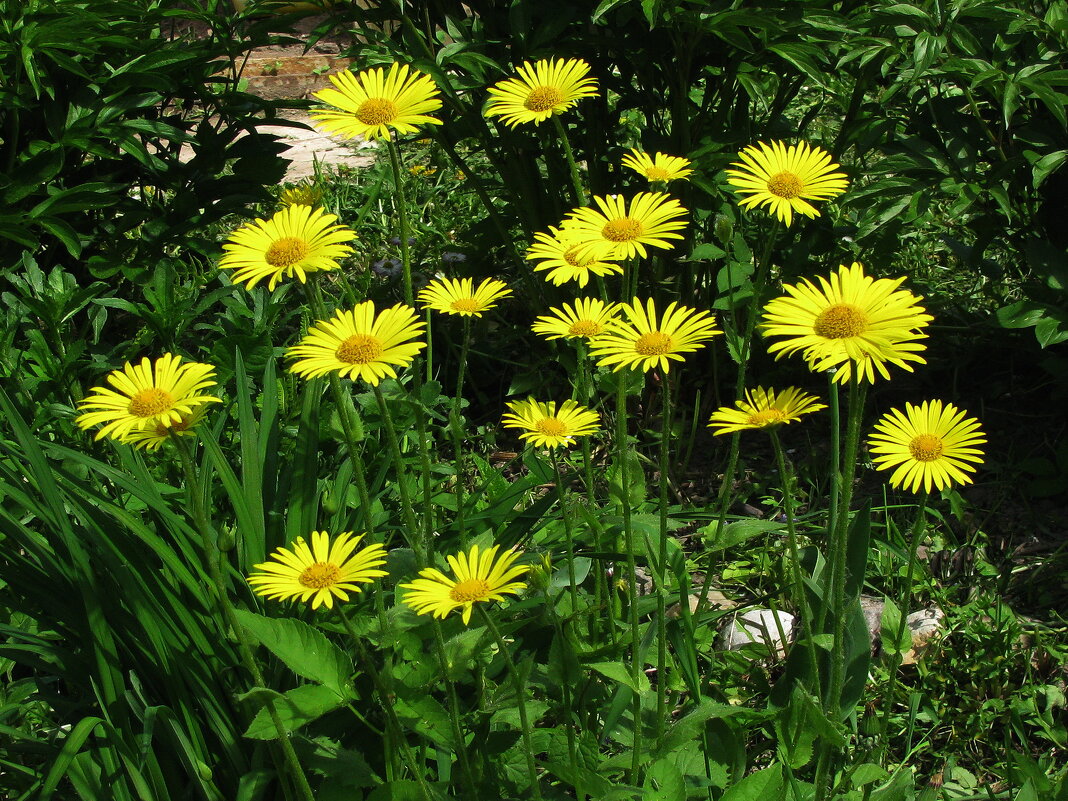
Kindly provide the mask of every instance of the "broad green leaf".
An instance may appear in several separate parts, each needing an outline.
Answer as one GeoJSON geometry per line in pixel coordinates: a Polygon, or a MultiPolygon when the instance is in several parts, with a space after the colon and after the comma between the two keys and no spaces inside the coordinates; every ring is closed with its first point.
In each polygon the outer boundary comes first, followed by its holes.
{"type": "Polygon", "coordinates": [[[639,671],[636,684],[630,672],[629,668],[620,662],[599,662],[587,664],[587,667],[614,681],[623,685],[636,692],[641,693],[647,692],[650,688],[650,681],[643,671],[639,671]]]}
{"type": "MultiPolygon", "coordinates": [[[[286,732],[291,732],[346,703],[346,698],[336,693],[332,689],[320,684],[308,684],[289,690],[281,696],[270,701],[278,715],[286,732]]],[[[258,712],[243,736],[253,739],[268,740],[277,739],[279,735],[266,703],[258,712]]]]}
{"type": "Polygon", "coordinates": [[[238,609],[234,611],[239,622],[296,674],[331,689],[337,695],[347,698],[352,697],[349,678],[353,671],[352,660],[319,631],[301,621],[289,618],[270,618],[247,611],[238,609]]]}
{"type": "Polygon", "coordinates": [[[728,789],[721,797],[720,801],[776,801],[783,788],[782,767],[777,764],[748,776],[728,789]]]}

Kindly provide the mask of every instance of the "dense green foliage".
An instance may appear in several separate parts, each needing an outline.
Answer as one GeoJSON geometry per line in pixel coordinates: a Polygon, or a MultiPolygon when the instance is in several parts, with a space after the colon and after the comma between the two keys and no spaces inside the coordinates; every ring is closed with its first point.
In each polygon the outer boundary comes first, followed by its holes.
{"type": "MultiPolygon", "coordinates": [[[[775,286],[861,259],[879,275],[907,275],[942,324],[934,327],[928,370],[873,392],[878,410],[915,387],[936,386],[951,399],[955,365],[983,366],[984,347],[1013,351],[1056,400],[1068,391],[1068,2],[604,0],[592,8],[565,0],[379,2],[333,6],[316,31],[356,29],[355,69],[402,61],[429,73],[442,89],[444,124],[402,144],[406,166],[400,186],[386,158],[363,173],[322,173],[323,204],[359,233],[356,254],[322,285],[337,306],[401,300],[396,192],[404,191],[418,285],[438,274],[506,279],[515,288],[499,311],[468,325],[435,321],[427,375],[383,382],[384,407],[364,386],[341,403],[323,382],[298,382],[279,360],[312,315],[294,281],[271,293],[232,285],[215,267],[221,239],[248,215],[269,216],[283,170],[275,138],[258,130],[275,109],[238,88],[247,49],[270,40],[271,20],[223,5],[162,0],[0,0],[0,799],[267,799],[301,798],[266,713],[268,700],[284,709],[284,723],[319,800],[530,796],[511,658],[527,692],[545,798],[811,798],[817,762],[835,761],[839,797],[862,799],[1066,798],[1065,622],[1044,597],[1029,619],[1012,612],[1005,595],[1033,600],[1013,572],[1064,568],[1063,553],[1040,565],[998,558],[985,527],[1019,497],[1065,497],[1068,447],[1040,441],[1023,469],[1010,451],[1015,433],[990,426],[989,464],[977,490],[948,490],[930,499],[929,549],[975,561],[962,576],[905,570],[915,499],[860,482],[876,509],[859,503],[845,558],[852,565],[848,608],[834,606],[819,581],[829,486],[836,480],[821,429],[783,432],[799,475],[782,477],[764,440],[744,440],[739,479],[720,515],[716,498],[727,447],[706,434],[709,411],[730,399],[753,302],[775,286]],[[559,141],[549,125],[510,130],[483,117],[484,87],[543,57],[580,57],[591,63],[602,92],[562,119],[592,195],[644,189],[618,159],[631,146],[688,156],[698,173],[673,187],[692,215],[686,241],[650,263],[640,290],[717,311],[726,343],[694,358],[674,384],[675,420],[663,423],[661,379],[630,377],[632,456],[592,454],[597,474],[587,497],[555,495],[553,486],[582,486],[582,467],[564,463],[565,479],[497,425],[505,399],[533,394],[563,398],[579,368],[570,347],[545,346],[528,324],[551,305],[571,297],[531,272],[521,255],[536,233],[578,204],[559,141]],[[664,595],[685,600],[693,582],[713,574],[717,589],[756,608],[798,598],[788,579],[787,494],[800,510],[804,566],[812,606],[850,614],[848,674],[840,720],[807,691],[814,679],[797,647],[784,665],[761,645],[724,653],[713,646],[727,610],[672,613],[663,629],[672,659],[663,681],[678,704],[669,720],[655,720],[656,677],[631,673],[630,605],[641,616],[640,649],[653,665],[664,595]],[[153,455],[92,439],[73,425],[77,403],[104,373],[142,355],[175,352],[217,366],[223,402],[199,431],[195,483],[169,447],[153,455]],[[335,616],[263,601],[243,581],[273,549],[315,530],[369,529],[392,545],[388,578],[351,605],[389,700],[335,616]],[[503,644],[478,619],[437,625],[415,615],[392,593],[417,567],[405,498],[419,498],[440,557],[476,542],[523,547],[534,567],[530,593],[499,615],[503,644]],[[758,139],[810,140],[832,152],[853,187],[769,248],[772,288],[755,283],[766,214],[743,214],[722,177],[740,149],[758,139]],[[899,668],[897,606],[883,614],[883,652],[871,657],[856,596],[863,592],[946,609],[949,640],[916,667],[899,668]],[[221,564],[242,625],[259,644],[266,687],[256,687],[221,608],[206,559],[221,564]],[[622,569],[635,557],[666,591],[635,598],[622,569]],[[662,436],[675,448],[670,507],[656,460],[662,436]],[[193,515],[196,500],[209,510],[208,536],[193,515]],[[662,551],[659,510],[668,511],[669,538],[662,551]],[[1046,482],[1012,486],[1021,469],[1046,482]],[[433,463],[424,471],[421,447],[431,442],[433,463]]],[[[751,366],[761,380],[798,380],[796,365],[774,362],[758,347],[751,366]]],[[[597,402],[609,431],[618,418],[613,375],[602,369],[597,402]]],[[[975,411],[1000,397],[965,375],[959,389],[975,411]]]]}

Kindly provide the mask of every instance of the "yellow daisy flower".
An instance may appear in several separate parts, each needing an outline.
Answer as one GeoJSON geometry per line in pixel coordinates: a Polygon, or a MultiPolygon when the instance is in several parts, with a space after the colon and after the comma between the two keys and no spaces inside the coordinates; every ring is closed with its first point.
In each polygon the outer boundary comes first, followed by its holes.
{"type": "Polygon", "coordinates": [[[302,183],[284,189],[279,196],[280,203],[284,206],[301,205],[305,206],[316,207],[321,204],[323,192],[318,186],[310,183],[302,183]]]}
{"type": "Polygon", "coordinates": [[[602,258],[613,259],[631,258],[636,255],[647,256],[646,246],[667,249],[674,247],[670,239],[683,239],[682,235],[674,232],[685,228],[687,222],[681,218],[688,212],[678,201],[663,193],[638,193],[627,203],[622,196],[593,197],[600,211],[590,207],[583,207],[573,210],[563,224],[569,234],[575,233],[586,242],[585,247],[599,253],[602,258]]]}
{"type": "Polygon", "coordinates": [[[158,423],[154,426],[145,429],[132,431],[123,438],[124,443],[132,445],[134,448],[154,451],[161,447],[171,437],[192,435],[194,427],[199,424],[208,408],[206,404],[197,407],[189,414],[182,413],[179,421],[168,426],[158,423]]]}
{"type": "Polygon", "coordinates": [[[616,318],[618,310],[616,303],[608,304],[598,299],[582,298],[575,301],[574,306],[563,304],[561,308],[551,308],[552,316],[542,316],[537,318],[532,328],[534,333],[544,336],[548,340],[563,338],[581,338],[590,340],[607,332],[616,318]]]}
{"type": "Polygon", "coordinates": [[[601,276],[623,273],[622,265],[604,259],[603,254],[611,249],[608,245],[599,249],[591,247],[586,237],[577,232],[550,226],[549,233],[539,232],[535,234],[535,242],[528,248],[526,259],[536,261],[534,271],[549,271],[545,278],[556,286],[575,280],[581,288],[587,285],[592,274],[601,276]]]}
{"type": "Polygon", "coordinates": [[[616,321],[611,330],[591,341],[591,356],[598,358],[598,366],[614,366],[614,371],[627,368],[647,371],[655,367],[668,372],[671,361],[684,361],[683,354],[693,352],[703,347],[703,342],[720,333],[708,312],[695,310],[673,302],[666,308],[662,319],[658,321],[653,299],[649,299],[644,306],[637,297],[629,304],[620,304],[620,308],[627,320],[616,321]]]}
{"type": "Polygon", "coordinates": [[[438,88],[429,76],[402,64],[393,63],[387,75],[381,67],[365,70],[355,74],[345,71],[328,76],[336,88],[327,88],[313,93],[313,97],[332,108],[311,110],[311,115],[317,126],[329,133],[348,138],[360,136],[368,140],[389,138],[391,128],[400,134],[415,133],[422,124],[440,125],[442,121],[426,115],[441,108],[442,103],[438,96],[438,88]]]}
{"type": "Polygon", "coordinates": [[[541,403],[530,397],[524,401],[514,401],[506,404],[512,412],[501,417],[504,427],[522,429],[521,439],[529,442],[538,448],[547,447],[553,449],[562,445],[569,446],[573,444],[576,437],[588,435],[597,431],[600,418],[599,412],[590,410],[571,399],[565,400],[558,411],[555,402],[541,403]]]}
{"type": "Polygon", "coordinates": [[[526,587],[526,583],[513,581],[527,572],[529,568],[525,565],[514,566],[514,562],[522,555],[522,551],[509,551],[497,558],[498,545],[493,546],[481,553],[475,544],[468,553],[447,556],[447,560],[457,579],[452,579],[433,567],[420,570],[420,578],[398,586],[406,591],[402,601],[419,614],[431,614],[437,618],[444,618],[455,609],[462,609],[462,619],[466,626],[469,622],[475,602],[503,601],[505,593],[516,594],[526,587]]]}
{"type": "Polygon", "coordinates": [[[792,223],[794,211],[814,219],[820,213],[806,201],[831,199],[844,192],[849,184],[845,173],[835,172],[839,167],[824,150],[805,143],[787,146],[782,141],[774,141],[770,145],[760,142],[741,151],[737,162],[726,171],[728,183],[745,196],[739,203],[744,209],[769,205],[769,210],[788,226],[792,223]]]}
{"type": "Polygon", "coordinates": [[[481,316],[484,311],[495,308],[497,300],[512,293],[505,283],[495,279],[486,279],[475,289],[471,277],[462,279],[436,279],[419,292],[418,299],[425,307],[447,314],[458,314],[464,316],[481,316]]]}
{"type": "Polygon", "coordinates": [[[763,429],[776,427],[799,419],[803,415],[826,408],[825,404],[819,403],[816,397],[802,392],[799,388],[790,387],[778,393],[774,390],[758,387],[753,390],[747,390],[744,399],[735,402],[736,408],[722,407],[712,414],[708,426],[715,429],[714,435],[721,435],[749,429],[763,429]]]}
{"type": "Polygon", "coordinates": [[[351,253],[353,249],[345,244],[355,239],[356,235],[350,228],[335,224],[336,216],[306,205],[291,205],[280,210],[268,220],[258,219],[235,230],[223,246],[225,254],[219,262],[220,269],[233,269],[232,281],[237,282],[247,281],[247,288],[251,290],[259,281],[269,277],[268,289],[272,291],[282,278],[295,276],[304,284],[308,273],[338,269],[337,261],[351,253]]]}
{"type": "Polygon", "coordinates": [[[784,285],[787,296],[773,299],[765,306],[760,326],[765,336],[788,338],[767,348],[778,357],[800,351],[812,370],[821,371],[838,368],[834,378],[840,382],[848,381],[855,369],[859,380],[874,381],[876,371],[888,380],[887,362],[912,372],[911,362],[926,363],[920,354],[926,347],[917,341],[927,336],[920,331],[933,319],[917,302],[921,299],[899,288],[904,279],[876,279],[864,275],[862,264],[854,263],[849,267],[842,266],[826,280],[819,276],[819,288],[806,279],[796,286],[784,285]]]}
{"type": "Polygon", "coordinates": [[[183,415],[191,415],[197,407],[213,402],[220,402],[219,398],[199,393],[214,384],[214,366],[193,362],[182,363],[182,357],[166,353],[153,364],[146,356],[137,367],[126,362],[123,369],[110,372],[106,379],[113,388],[95,387],[77,404],[83,412],[74,419],[76,424],[82,431],[101,423],[107,424],[95,434],[95,440],[107,437],[123,441],[133,432],[182,424],[183,415]]]}
{"type": "Polygon", "coordinates": [[[301,537],[297,538],[290,548],[280,547],[269,557],[270,561],[254,565],[254,569],[261,572],[251,574],[247,580],[257,594],[269,599],[311,601],[313,610],[324,604],[328,609],[332,608],[335,597],[344,603],[349,600],[349,592],[362,593],[361,583],[371,583],[377,578],[387,575],[387,571],[378,568],[386,562],[386,551],[381,544],[371,544],[354,553],[364,535],[353,536],[352,532],[339,533],[331,543],[328,532],[316,531],[311,533],[311,546],[301,537]]]}
{"type": "Polygon", "coordinates": [[[693,173],[693,169],[688,169],[691,163],[688,159],[658,152],[651,156],[647,153],[632,148],[630,154],[624,156],[621,162],[623,166],[634,170],[651,182],[668,182],[673,180],[682,179],[693,173]]]}
{"type": "Polygon", "coordinates": [[[544,59],[532,65],[528,62],[518,67],[520,77],[503,80],[487,90],[490,95],[485,111],[485,116],[490,117],[498,116],[508,126],[514,128],[520,124],[531,122],[536,125],[555,114],[568,110],[581,99],[598,96],[596,80],[587,76],[591,65],[579,59],[544,59]]]}
{"type": "Polygon", "coordinates": [[[966,417],[966,413],[950,404],[936,400],[923,402],[919,407],[906,403],[905,413],[894,408],[876,423],[874,432],[868,440],[876,469],[894,471],[889,480],[892,486],[918,492],[922,486],[925,491],[941,490],[954,484],[972,483],[973,464],[983,464],[983,451],[975,447],[987,441],[977,419],[966,417]]]}
{"type": "Polygon", "coordinates": [[[383,310],[376,316],[373,301],[366,301],[347,311],[339,311],[330,321],[316,321],[298,345],[288,348],[285,355],[298,360],[290,367],[291,371],[305,378],[313,378],[336,372],[342,377],[360,378],[375,387],[385,377],[396,378],[395,366],[407,366],[427,344],[421,341],[409,341],[420,335],[425,327],[411,307],[401,304],[383,310]]]}

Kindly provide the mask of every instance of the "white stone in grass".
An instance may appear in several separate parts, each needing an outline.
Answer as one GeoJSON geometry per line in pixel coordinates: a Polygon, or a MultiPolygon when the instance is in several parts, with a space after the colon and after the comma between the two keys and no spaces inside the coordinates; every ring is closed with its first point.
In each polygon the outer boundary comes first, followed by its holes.
{"type": "Polygon", "coordinates": [[[780,658],[785,655],[785,645],[780,634],[780,628],[788,643],[794,636],[794,616],[784,611],[773,612],[769,609],[752,609],[733,616],[721,630],[717,645],[720,650],[738,650],[749,643],[760,643],[766,645],[773,654],[780,658]]]}

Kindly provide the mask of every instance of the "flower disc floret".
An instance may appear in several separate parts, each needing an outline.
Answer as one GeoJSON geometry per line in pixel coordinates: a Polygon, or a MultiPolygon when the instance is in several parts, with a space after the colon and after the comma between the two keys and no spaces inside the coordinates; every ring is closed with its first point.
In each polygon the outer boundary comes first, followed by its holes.
{"type": "Polygon", "coordinates": [[[850,267],[842,266],[827,279],[818,277],[819,287],[806,279],[799,284],[783,286],[786,296],[773,299],[766,304],[760,328],[766,337],[786,337],[767,349],[778,357],[799,352],[815,372],[836,369],[834,379],[840,382],[848,381],[855,370],[859,381],[874,382],[876,372],[888,379],[887,363],[912,371],[911,363],[926,363],[921,354],[926,348],[920,340],[927,336],[921,331],[934,319],[917,303],[922,299],[899,287],[905,279],[877,279],[864,275],[863,265],[854,262],[850,267]]]}
{"type": "Polygon", "coordinates": [[[568,110],[581,99],[598,96],[596,80],[588,76],[590,65],[579,59],[543,59],[533,64],[525,63],[517,68],[520,77],[507,79],[499,82],[488,90],[490,96],[485,111],[486,117],[500,117],[502,122],[513,128],[526,123],[538,124],[552,116],[568,110]]]}
{"type": "Polygon", "coordinates": [[[352,253],[352,247],[346,244],[357,237],[350,228],[336,224],[337,217],[316,207],[294,204],[279,210],[269,220],[258,219],[235,230],[223,246],[224,255],[219,263],[220,269],[234,270],[232,280],[237,283],[244,282],[249,290],[262,280],[268,279],[268,289],[272,291],[283,278],[295,277],[304,284],[308,273],[338,269],[338,260],[352,253]]]}
{"type": "Polygon", "coordinates": [[[323,605],[331,609],[335,599],[344,602],[349,601],[349,592],[362,593],[361,584],[370,583],[388,573],[379,567],[386,562],[386,551],[381,544],[371,544],[357,551],[358,546],[364,535],[353,536],[352,531],[339,534],[331,541],[328,532],[316,531],[311,533],[311,545],[302,537],[297,538],[289,548],[281,547],[271,554],[268,561],[253,566],[256,571],[247,578],[255,593],[270,599],[311,601],[313,610],[323,605]]]}
{"type": "Polygon", "coordinates": [[[523,430],[519,437],[538,448],[554,448],[573,445],[576,437],[586,436],[597,431],[600,418],[599,412],[590,410],[571,399],[565,400],[558,411],[555,402],[541,402],[529,398],[523,401],[510,402],[506,404],[511,411],[502,417],[502,422],[505,427],[523,430]]]}
{"type": "Polygon", "coordinates": [[[849,184],[846,174],[837,171],[839,167],[827,152],[803,142],[789,147],[779,140],[769,144],[761,142],[743,149],[739,155],[740,161],[733,164],[726,172],[729,184],[745,196],[740,202],[743,208],[752,208],[766,205],[772,213],[788,226],[792,223],[794,212],[813,218],[819,216],[818,210],[807,201],[812,200],[828,200],[844,192],[849,184]]]}
{"type": "Polygon", "coordinates": [[[328,88],[315,92],[313,96],[325,104],[328,108],[314,109],[310,113],[317,127],[345,138],[360,136],[368,140],[388,138],[392,129],[401,134],[415,133],[423,124],[441,125],[441,121],[427,114],[442,107],[437,87],[430,77],[406,65],[393,63],[387,73],[381,68],[368,69],[355,74],[345,71],[329,76],[335,88],[328,88]]]}
{"type": "Polygon", "coordinates": [[[418,300],[426,307],[442,313],[481,317],[483,312],[496,307],[498,300],[511,294],[512,290],[503,282],[495,279],[484,279],[476,289],[471,278],[462,279],[436,279],[419,292],[418,300]]]}
{"type": "Polygon", "coordinates": [[[349,310],[340,311],[329,321],[316,321],[307,334],[297,345],[286,349],[286,358],[297,359],[290,368],[292,372],[309,379],[336,372],[342,377],[359,378],[376,387],[383,378],[397,376],[395,367],[408,365],[427,344],[416,339],[426,327],[411,307],[401,304],[383,310],[376,315],[373,301],[366,301],[349,310]]]}
{"type": "Polygon", "coordinates": [[[95,434],[95,440],[107,437],[126,442],[132,433],[176,426],[189,419],[196,409],[208,403],[220,402],[219,398],[201,393],[205,389],[215,385],[213,366],[194,362],[183,363],[181,357],[167,353],[152,363],[146,356],[137,366],[127,362],[123,369],[113,371],[106,376],[110,387],[94,387],[77,405],[82,412],[74,419],[79,428],[85,430],[101,423],[106,424],[95,434]]]}
{"type": "Polygon", "coordinates": [[[798,420],[804,415],[826,408],[817,398],[792,386],[778,393],[773,389],[756,388],[745,391],[745,398],[735,402],[735,408],[722,407],[712,414],[708,426],[715,429],[714,434],[718,436],[744,430],[769,429],[798,420]]]}
{"type": "Polygon", "coordinates": [[[665,183],[673,180],[684,179],[694,172],[689,168],[691,163],[688,159],[659,152],[651,156],[647,153],[632,148],[629,154],[625,155],[622,160],[622,166],[632,169],[644,177],[651,183],[665,183]]]}
{"type": "Polygon", "coordinates": [[[398,587],[406,591],[402,601],[419,614],[429,614],[442,619],[456,609],[461,609],[463,624],[468,625],[475,604],[504,600],[505,594],[517,594],[526,587],[526,583],[514,581],[528,571],[528,565],[514,565],[521,555],[522,551],[508,551],[497,558],[499,546],[495,545],[481,552],[476,544],[467,552],[448,556],[447,560],[455,576],[451,577],[436,568],[426,568],[420,571],[419,578],[398,587]]]}
{"type": "Polygon", "coordinates": [[[704,347],[704,342],[721,333],[715,326],[715,322],[708,312],[700,311],[671,302],[665,310],[662,318],[658,319],[653,299],[649,299],[644,304],[635,297],[632,303],[619,305],[624,319],[618,320],[610,331],[593,339],[591,343],[591,356],[597,359],[600,366],[611,367],[616,371],[625,368],[647,370],[657,368],[668,373],[671,361],[684,361],[684,355],[704,347]]]}
{"type": "Polygon", "coordinates": [[[688,212],[678,201],[663,193],[638,193],[628,202],[620,196],[593,197],[598,208],[584,207],[574,209],[563,222],[563,228],[571,235],[583,242],[583,253],[592,252],[605,259],[621,259],[648,255],[646,246],[669,250],[675,246],[671,240],[680,240],[684,237],[677,232],[685,228],[688,223],[683,219],[688,212]]]}
{"type": "Polygon", "coordinates": [[[958,484],[972,483],[975,465],[983,463],[983,451],[977,447],[987,442],[979,422],[951,404],[935,400],[922,402],[918,407],[906,402],[905,412],[893,408],[877,422],[868,441],[876,469],[893,470],[888,482],[895,488],[904,488],[913,492],[939,490],[958,484]]]}

